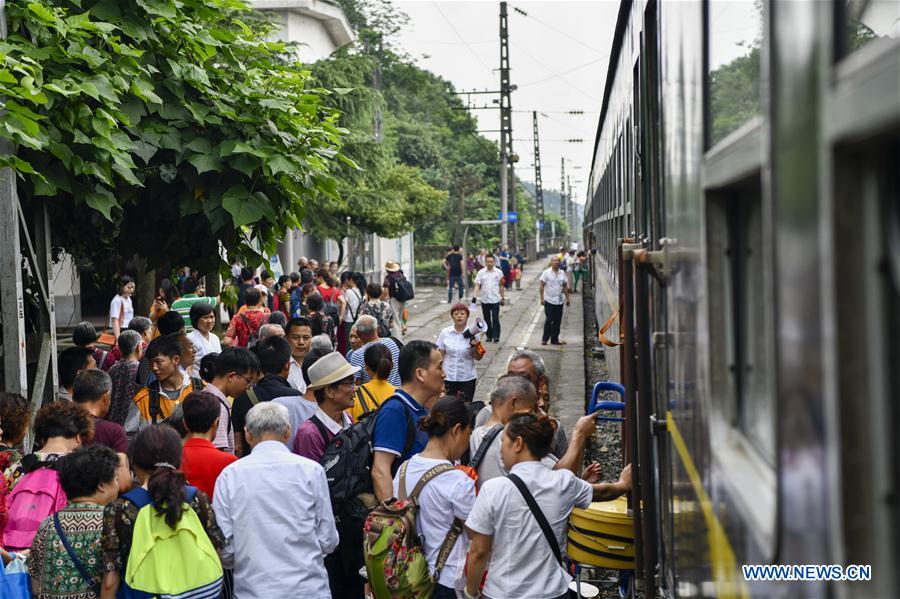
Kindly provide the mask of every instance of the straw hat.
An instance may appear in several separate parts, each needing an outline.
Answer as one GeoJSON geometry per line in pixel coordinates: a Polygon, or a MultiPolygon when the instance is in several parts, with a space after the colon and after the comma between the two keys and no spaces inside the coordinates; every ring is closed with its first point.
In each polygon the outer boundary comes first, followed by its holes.
{"type": "Polygon", "coordinates": [[[385,265],[385,270],[388,272],[396,272],[400,270],[400,266],[397,262],[391,261],[387,261],[385,265]]]}
{"type": "Polygon", "coordinates": [[[308,375],[311,382],[308,388],[313,390],[322,388],[328,385],[342,380],[360,371],[360,368],[349,364],[343,356],[338,352],[332,352],[322,357],[311,366],[308,371],[308,375]]]}

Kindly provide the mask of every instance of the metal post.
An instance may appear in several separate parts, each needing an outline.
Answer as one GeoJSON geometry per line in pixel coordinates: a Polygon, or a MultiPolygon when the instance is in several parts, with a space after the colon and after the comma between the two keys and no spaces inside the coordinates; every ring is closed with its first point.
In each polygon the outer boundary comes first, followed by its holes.
{"type": "MultiPolygon", "coordinates": [[[[24,310],[19,229],[18,204],[15,175],[11,168],[3,166],[0,170],[0,271],[3,275],[0,279],[0,321],[2,321],[2,337],[4,384],[5,391],[27,395],[27,370],[25,348],[24,310]]],[[[0,0],[0,39],[6,39],[6,25],[5,0],[0,0]]],[[[14,153],[14,146],[8,140],[0,140],[0,154],[9,155],[14,153]]]]}
{"type": "Polygon", "coordinates": [[[539,256],[542,250],[541,243],[541,228],[544,222],[544,206],[542,186],[541,160],[540,155],[538,124],[538,116],[536,111],[533,111],[533,127],[534,149],[535,173],[535,194],[537,217],[536,250],[539,256]]]}
{"type": "MultiPolygon", "coordinates": [[[[514,165],[515,159],[512,147],[512,122],[511,93],[514,88],[510,84],[509,47],[508,33],[507,2],[500,2],[500,118],[501,140],[500,144],[501,160],[501,219],[503,223],[501,227],[501,246],[508,245],[508,213],[510,205],[514,211],[516,206],[515,193],[515,182],[514,165]]],[[[517,243],[517,230],[514,222],[512,230],[513,246],[517,243]]]]}

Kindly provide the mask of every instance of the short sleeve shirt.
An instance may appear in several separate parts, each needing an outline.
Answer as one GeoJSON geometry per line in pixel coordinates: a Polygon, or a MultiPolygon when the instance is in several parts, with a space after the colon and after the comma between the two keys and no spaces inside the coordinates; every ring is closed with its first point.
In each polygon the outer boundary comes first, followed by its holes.
{"type": "Polygon", "coordinates": [[[361,368],[356,375],[357,380],[362,384],[368,383],[371,379],[366,371],[364,359],[366,350],[374,343],[378,343],[386,346],[389,350],[391,354],[393,363],[391,371],[388,377],[388,381],[397,388],[401,383],[399,375],[399,358],[400,350],[396,342],[389,338],[379,338],[378,340],[366,344],[351,353],[348,358],[348,362],[353,366],[361,368]]]}
{"type": "Polygon", "coordinates": [[[127,453],[128,449],[128,439],[125,430],[123,426],[105,419],[94,416],[95,431],[93,439],[89,444],[93,444],[102,445],[110,448],[119,453],[127,453]]]}
{"type": "Polygon", "coordinates": [[[393,397],[388,399],[382,404],[377,413],[373,437],[374,450],[390,453],[400,457],[400,462],[408,460],[413,455],[422,451],[428,441],[428,435],[416,427],[412,447],[406,450],[410,420],[414,427],[420,418],[428,415],[428,410],[421,406],[408,393],[398,388],[393,397]]]}
{"type": "Polygon", "coordinates": [[[448,272],[450,276],[458,276],[462,275],[462,269],[463,255],[454,252],[446,254],[446,258],[449,268],[448,272]]]}
{"type": "Polygon", "coordinates": [[[547,268],[541,275],[540,279],[544,284],[544,302],[555,305],[562,305],[565,300],[563,291],[566,285],[566,274],[561,270],[554,273],[553,268],[547,268]]]}
{"type": "Polygon", "coordinates": [[[216,306],[216,298],[213,297],[199,296],[195,294],[187,294],[173,302],[171,309],[179,313],[183,318],[185,326],[185,332],[189,333],[193,331],[193,327],[190,318],[190,309],[196,303],[207,303],[214,307],[216,306]]]}
{"type": "MultiPolygon", "coordinates": [[[[571,577],[557,562],[543,533],[520,492],[507,477],[487,481],[482,487],[466,523],[468,528],[480,534],[493,536],[492,552],[483,592],[488,597],[527,597],[531,599],[555,599],[567,592],[571,577]]],[[[593,490],[590,484],[578,478],[568,470],[552,470],[540,462],[531,461],[515,464],[510,471],[520,477],[532,494],[554,533],[560,548],[565,553],[568,519],[574,507],[587,508],[592,501],[593,490]]]]}
{"type": "Polygon", "coordinates": [[[503,272],[497,267],[491,270],[485,268],[479,271],[475,278],[474,284],[480,286],[480,292],[482,303],[494,304],[499,303],[501,298],[500,291],[500,286],[503,276],[503,272]]]}
{"type": "Polygon", "coordinates": [[[130,297],[124,297],[118,294],[111,300],[109,318],[109,326],[113,327],[113,321],[117,319],[121,316],[123,320],[121,324],[122,329],[128,327],[134,315],[133,305],[130,297]]]}
{"type": "Polygon", "coordinates": [[[436,342],[437,347],[445,353],[443,365],[447,381],[460,382],[471,381],[477,377],[473,350],[469,340],[461,333],[456,331],[453,325],[443,329],[439,335],[436,342]]]}
{"type": "MultiPolygon", "coordinates": [[[[474,505],[476,495],[474,482],[463,470],[455,469],[438,475],[425,485],[419,495],[419,511],[417,517],[417,531],[423,539],[424,550],[429,566],[429,570],[433,573],[440,549],[455,519],[465,521],[474,505]]],[[[457,583],[462,577],[466,556],[467,543],[464,532],[453,546],[438,580],[439,584],[449,588],[461,588],[457,583]]],[[[407,463],[405,474],[405,490],[409,494],[424,474],[433,467],[451,462],[414,455],[407,463]]],[[[394,478],[394,495],[399,493],[399,471],[394,478]]]]}

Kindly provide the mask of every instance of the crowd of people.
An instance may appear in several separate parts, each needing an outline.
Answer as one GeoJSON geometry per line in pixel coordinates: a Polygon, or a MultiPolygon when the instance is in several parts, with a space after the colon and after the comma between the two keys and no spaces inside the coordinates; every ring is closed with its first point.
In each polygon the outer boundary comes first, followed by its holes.
{"type": "MultiPolygon", "coordinates": [[[[124,276],[110,310],[111,346],[107,348],[90,322],[76,326],[71,346],[59,353],[59,400],[42,406],[33,420],[33,444],[22,447],[32,417],[27,399],[0,392],[0,543],[3,563],[28,572],[33,597],[63,599],[150,596],[268,598],[274,597],[351,598],[394,596],[413,573],[395,566],[417,552],[427,567],[417,597],[561,597],[570,580],[530,503],[550,522],[557,546],[565,548],[567,516],[574,507],[616,497],[630,488],[628,466],[615,483],[600,483],[598,465],[583,466],[585,445],[595,427],[594,416],[580,418],[570,435],[549,414],[551,383],[540,355],[524,349],[513,352],[505,374],[492,384],[489,406],[474,400],[480,340],[469,332],[470,306],[464,301],[451,305],[451,323],[436,340],[404,340],[403,272],[390,261],[382,285],[303,258],[298,272],[275,279],[266,272],[237,269],[238,300],[221,339],[215,333],[221,308],[190,273],[175,283],[165,280],[147,317],[133,313],[134,281],[124,276]],[[384,544],[379,519],[385,510],[404,509],[414,497],[415,547],[375,559],[384,544]]],[[[502,303],[508,279],[491,254],[473,281],[483,306],[502,303]]],[[[553,305],[569,289],[556,257],[540,278],[541,303],[553,305]]],[[[499,340],[499,318],[489,322],[486,340],[499,340]]],[[[544,328],[545,341],[558,342],[558,322],[544,328]]]]}

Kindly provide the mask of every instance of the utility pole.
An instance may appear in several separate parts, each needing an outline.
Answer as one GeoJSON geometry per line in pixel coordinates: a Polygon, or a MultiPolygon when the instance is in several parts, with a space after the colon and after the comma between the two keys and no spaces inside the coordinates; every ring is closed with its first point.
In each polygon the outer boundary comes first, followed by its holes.
{"type": "MultiPolygon", "coordinates": [[[[514,154],[512,148],[512,123],[511,92],[516,88],[510,84],[509,48],[507,7],[507,2],[500,2],[500,108],[501,124],[500,128],[501,188],[501,245],[508,245],[508,217],[509,209],[516,210],[514,164],[517,158],[514,154]]],[[[514,222],[512,229],[512,238],[513,246],[517,245],[517,228],[514,222]]]]}
{"type": "Polygon", "coordinates": [[[560,215],[564,222],[568,223],[567,216],[566,180],[565,165],[565,159],[564,156],[561,160],[561,174],[560,197],[560,215]]]}
{"type": "Polygon", "coordinates": [[[535,195],[537,215],[537,237],[536,250],[539,254],[541,251],[541,234],[544,221],[544,209],[542,185],[541,163],[539,143],[538,120],[537,111],[533,111],[533,128],[534,150],[535,174],[535,195]]]}
{"type": "Polygon", "coordinates": [[[570,174],[567,178],[567,198],[566,213],[567,223],[569,226],[570,241],[575,239],[574,210],[571,178],[570,174]]]}

